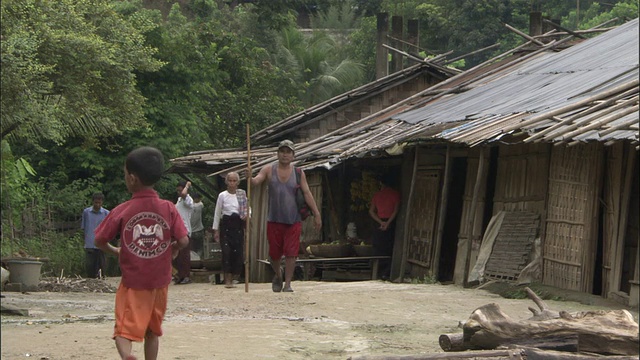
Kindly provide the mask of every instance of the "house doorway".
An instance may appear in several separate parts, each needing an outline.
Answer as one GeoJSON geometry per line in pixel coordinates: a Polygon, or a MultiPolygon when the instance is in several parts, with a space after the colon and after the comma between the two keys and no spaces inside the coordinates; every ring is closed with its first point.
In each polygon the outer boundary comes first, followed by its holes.
{"type": "Polygon", "coordinates": [[[457,249],[458,237],[462,215],[465,188],[467,165],[467,157],[454,157],[452,160],[451,177],[449,187],[449,196],[446,203],[448,203],[445,217],[438,270],[438,281],[443,283],[453,281],[457,249]]]}

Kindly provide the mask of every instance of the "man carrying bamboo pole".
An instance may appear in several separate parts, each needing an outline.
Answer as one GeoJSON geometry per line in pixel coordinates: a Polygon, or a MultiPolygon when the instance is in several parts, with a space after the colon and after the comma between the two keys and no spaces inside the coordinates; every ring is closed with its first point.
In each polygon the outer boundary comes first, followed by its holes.
{"type": "MultiPolygon", "coordinates": [[[[255,177],[251,178],[251,185],[259,185],[266,180],[269,187],[269,195],[267,226],[267,236],[269,243],[269,254],[271,261],[271,265],[275,274],[272,283],[272,291],[277,292],[293,292],[290,284],[294,273],[296,258],[299,252],[300,238],[302,229],[301,218],[295,196],[298,184],[294,171],[297,171],[292,164],[295,152],[295,144],[289,140],[284,140],[279,143],[277,154],[278,161],[272,164],[264,166],[255,177]],[[281,263],[281,257],[285,257],[284,287],[282,278],[281,263]]],[[[320,213],[308,185],[304,171],[300,170],[300,186],[307,204],[311,210],[314,217],[314,223],[316,231],[320,230],[322,225],[320,213]]]]}

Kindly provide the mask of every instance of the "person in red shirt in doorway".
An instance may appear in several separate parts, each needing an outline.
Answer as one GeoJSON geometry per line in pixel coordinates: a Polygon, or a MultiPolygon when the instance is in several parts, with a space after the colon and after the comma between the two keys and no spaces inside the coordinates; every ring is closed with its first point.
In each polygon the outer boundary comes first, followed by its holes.
{"type": "Polygon", "coordinates": [[[180,214],[172,202],[160,199],[152,187],[162,176],[164,169],[164,157],[160,151],[151,147],[140,147],[127,154],[124,169],[126,187],[132,194],[132,198],[113,209],[95,231],[95,245],[105,253],[118,256],[122,275],[115,299],[115,324],[113,336],[120,358],[126,360],[136,360],[132,353],[132,341],[144,342],[144,356],[146,360],[157,359],[159,348],[159,337],[163,334],[161,326],[167,306],[167,295],[172,276],[172,258],[178,255],[179,250],[188,246],[188,233],[180,214]],[[120,247],[115,247],[108,242],[120,235],[120,247]]]}
{"type": "MultiPolygon", "coordinates": [[[[389,174],[380,178],[381,189],[375,193],[371,201],[369,209],[369,215],[375,222],[372,238],[372,243],[375,256],[391,256],[393,252],[395,229],[395,220],[399,210],[401,196],[399,192],[391,187],[391,178],[389,174]]],[[[379,277],[384,280],[389,279],[391,260],[381,260],[379,277]]]]}

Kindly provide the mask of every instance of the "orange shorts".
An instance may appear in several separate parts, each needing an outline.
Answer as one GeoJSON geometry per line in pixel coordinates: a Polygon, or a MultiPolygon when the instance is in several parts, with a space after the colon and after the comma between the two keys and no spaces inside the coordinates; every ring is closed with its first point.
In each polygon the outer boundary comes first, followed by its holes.
{"type": "Polygon", "coordinates": [[[163,288],[155,289],[135,289],[127,288],[121,283],[116,293],[115,308],[115,325],[113,338],[122,337],[134,341],[140,342],[144,340],[145,334],[149,331],[158,336],[162,336],[162,329],[161,327],[167,306],[168,286],[163,288]]]}

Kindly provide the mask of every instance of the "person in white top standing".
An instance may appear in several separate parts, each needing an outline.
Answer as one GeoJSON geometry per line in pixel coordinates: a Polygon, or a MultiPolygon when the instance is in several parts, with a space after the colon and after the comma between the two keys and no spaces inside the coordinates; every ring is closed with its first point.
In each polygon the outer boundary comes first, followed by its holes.
{"type": "Polygon", "coordinates": [[[214,233],[214,241],[220,243],[222,254],[222,269],[224,274],[225,288],[233,288],[233,277],[241,273],[244,261],[243,248],[244,233],[246,225],[246,220],[248,216],[248,203],[246,193],[243,189],[238,189],[239,181],[239,175],[235,172],[231,172],[226,175],[225,182],[227,186],[227,190],[220,193],[217,200],[214,215],[213,227],[214,233]]]}
{"type": "MultiPolygon", "coordinates": [[[[194,203],[193,199],[189,194],[189,190],[191,186],[191,182],[180,181],[177,186],[176,190],[179,197],[176,203],[176,207],[182,219],[187,230],[189,239],[191,238],[191,217],[193,213],[194,203]]],[[[175,260],[175,266],[178,272],[175,281],[175,285],[187,284],[192,283],[190,279],[191,261],[190,255],[191,251],[190,241],[187,247],[181,249],[175,260]]]]}

